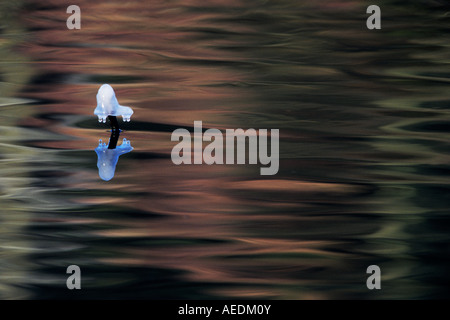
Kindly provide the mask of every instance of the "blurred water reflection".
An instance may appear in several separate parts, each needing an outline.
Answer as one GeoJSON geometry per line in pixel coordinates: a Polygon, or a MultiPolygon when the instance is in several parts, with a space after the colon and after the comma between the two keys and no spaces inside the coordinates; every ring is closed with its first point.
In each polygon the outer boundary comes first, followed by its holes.
{"type": "Polygon", "coordinates": [[[57,0],[0,3],[0,27],[0,119],[0,298],[271,298],[275,299],[386,298],[448,298],[449,232],[449,72],[449,5],[444,1],[413,1],[400,5],[395,1],[377,1],[382,10],[382,30],[370,31],[365,28],[367,1],[339,0],[320,2],[296,1],[163,1],[78,1],[82,14],[82,30],[66,29],[66,5],[57,0]],[[276,177],[260,177],[258,167],[242,165],[174,166],[170,159],[170,132],[179,127],[191,130],[194,120],[202,120],[204,128],[280,128],[280,169],[276,177]],[[112,83],[122,104],[134,106],[133,120],[122,127],[135,149],[118,161],[114,180],[100,181],[92,148],[106,130],[92,113],[99,84],[112,83]],[[76,293],[66,289],[66,267],[76,263],[82,270],[82,290],[76,293]],[[382,269],[382,290],[375,292],[366,289],[366,268],[375,263],[382,269]]]}

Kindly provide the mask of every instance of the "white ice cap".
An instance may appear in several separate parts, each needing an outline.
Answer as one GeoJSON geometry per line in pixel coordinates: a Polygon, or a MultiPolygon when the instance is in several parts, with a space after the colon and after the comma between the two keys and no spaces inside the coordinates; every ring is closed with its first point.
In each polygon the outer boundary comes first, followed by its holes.
{"type": "Polygon", "coordinates": [[[99,122],[106,122],[106,118],[109,116],[122,116],[124,122],[129,122],[133,111],[130,107],[124,106],[119,105],[118,101],[115,95],[113,88],[108,84],[103,84],[99,89],[96,97],[97,99],[97,106],[94,112],[94,114],[98,116],[99,122]]]}

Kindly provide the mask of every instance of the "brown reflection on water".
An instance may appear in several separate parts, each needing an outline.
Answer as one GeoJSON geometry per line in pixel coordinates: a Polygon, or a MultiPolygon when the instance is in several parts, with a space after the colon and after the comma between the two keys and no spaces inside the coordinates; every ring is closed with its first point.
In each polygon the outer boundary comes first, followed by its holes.
{"type": "MultiPolygon", "coordinates": [[[[1,237],[11,242],[1,248],[9,262],[1,264],[2,298],[67,298],[65,267],[77,263],[85,273],[83,298],[262,298],[315,299],[346,298],[410,298],[439,296],[444,290],[430,274],[442,274],[445,265],[431,262],[445,251],[437,245],[448,240],[442,221],[448,202],[440,195],[448,191],[448,95],[446,75],[438,73],[449,49],[441,35],[426,36],[441,27],[429,21],[417,36],[390,31],[408,24],[407,11],[385,1],[387,17],[382,34],[364,30],[365,3],[358,1],[331,1],[316,4],[284,1],[193,1],[109,2],[77,1],[82,11],[82,30],[66,30],[67,13],[59,0],[45,2],[29,1],[16,11],[22,35],[13,46],[23,87],[5,90],[9,101],[2,117],[15,120],[0,129],[12,138],[0,146],[8,166],[0,167],[4,182],[0,202],[9,215],[1,217],[10,225],[18,226],[13,233],[1,228],[1,237]],[[280,172],[274,177],[260,177],[258,165],[197,165],[175,166],[170,159],[172,131],[179,127],[192,128],[194,120],[203,120],[203,128],[280,128],[280,172]],[[95,147],[110,136],[106,125],[98,123],[93,113],[96,93],[103,82],[114,86],[120,104],[133,107],[134,113],[129,124],[123,124],[122,138],[130,140],[134,150],[119,159],[114,179],[105,183],[97,175],[95,147]],[[365,289],[366,269],[369,264],[379,264],[383,271],[383,291],[376,294],[365,289]],[[431,46],[436,54],[426,52],[431,46]]],[[[422,11],[441,19],[433,4],[422,11]]],[[[14,59],[9,50],[2,50],[2,58],[14,59]]]]}

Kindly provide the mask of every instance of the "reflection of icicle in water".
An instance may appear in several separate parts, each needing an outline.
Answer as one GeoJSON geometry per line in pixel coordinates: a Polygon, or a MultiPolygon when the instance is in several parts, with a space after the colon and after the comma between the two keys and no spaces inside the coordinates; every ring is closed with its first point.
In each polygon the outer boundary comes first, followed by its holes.
{"type": "Polygon", "coordinates": [[[133,111],[131,108],[119,105],[113,89],[110,85],[105,84],[100,87],[97,96],[97,106],[94,112],[94,114],[98,116],[99,122],[106,122],[106,118],[109,118],[111,125],[111,134],[108,146],[100,139],[99,144],[95,151],[98,157],[97,166],[99,171],[99,175],[102,180],[109,181],[114,177],[115,171],[119,156],[133,150],[129,141],[124,138],[122,143],[118,148],[117,145],[118,139],[120,135],[120,130],[115,116],[122,115],[124,121],[129,122],[133,111]]]}
{"type": "Polygon", "coordinates": [[[97,166],[99,170],[99,175],[102,180],[109,181],[114,177],[115,171],[119,156],[123,154],[127,153],[133,150],[133,148],[130,143],[131,142],[124,137],[122,144],[118,147],[116,147],[119,134],[113,130],[112,132],[108,146],[100,139],[99,144],[95,151],[98,157],[97,166]]]}
{"type": "Polygon", "coordinates": [[[113,88],[107,84],[103,84],[99,89],[96,97],[97,99],[97,106],[94,112],[94,114],[98,116],[99,122],[106,122],[106,118],[109,116],[122,116],[124,122],[129,122],[133,111],[130,107],[124,106],[119,105],[118,101],[115,95],[113,88]]]}

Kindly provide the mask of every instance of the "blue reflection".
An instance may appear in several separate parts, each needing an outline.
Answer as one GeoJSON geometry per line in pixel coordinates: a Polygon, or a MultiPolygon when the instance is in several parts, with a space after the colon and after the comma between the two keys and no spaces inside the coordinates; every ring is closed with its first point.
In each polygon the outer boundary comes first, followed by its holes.
{"type": "Polygon", "coordinates": [[[102,180],[107,181],[111,180],[114,177],[115,171],[119,156],[130,152],[133,150],[130,141],[124,138],[121,145],[117,147],[118,139],[120,135],[120,130],[112,130],[110,138],[108,145],[99,140],[99,144],[95,150],[97,154],[98,158],[97,165],[99,171],[99,175],[102,180]]]}

